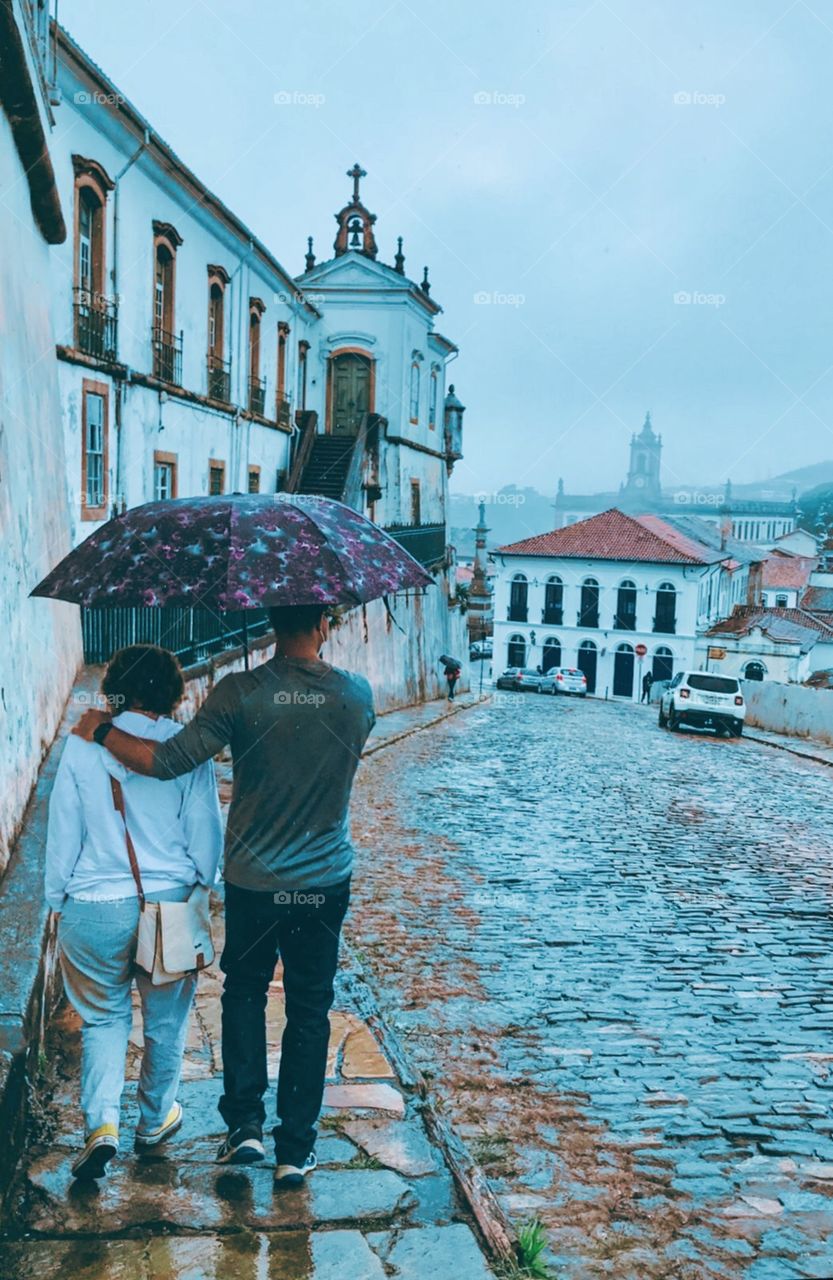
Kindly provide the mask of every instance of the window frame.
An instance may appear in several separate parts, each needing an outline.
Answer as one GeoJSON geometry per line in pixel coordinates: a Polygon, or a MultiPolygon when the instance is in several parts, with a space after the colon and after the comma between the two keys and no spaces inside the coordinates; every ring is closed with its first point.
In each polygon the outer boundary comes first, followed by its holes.
{"type": "Polygon", "coordinates": [[[226,475],[226,464],[224,460],[210,457],[208,461],[207,492],[209,496],[223,496],[225,493],[226,475]],[[221,487],[219,492],[215,493],[212,488],[212,472],[216,470],[219,471],[221,476],[221,487]]]}
{"type": "Polygon", "coordinates": [[[250,464],[247,467],[247,492],[250,494],[261,492],[261,466],[250,464]],[[255,488],[252,488],[252,477],[256,478],[257,484],[255,488]]]}
{"type": "Polygon", "coordinates": [[[153,479],[154,501],[174,499],[178,496],[178,454],[170,452],[155,450],[153,455],[154,473],[153,479]],[[171,468],[171,489],[168,499],[161,498],[158,493],[157,476],[157,467],[166,466],[171,468]]]}
{"type": "Polygon", "coordinates": [[[99,521],[107,518],[109,501],[109,384],[86,378],[82,380],[81,447],[81,520],[86,522],[99,521]],[[102,448],[101,452],[102,466],[102,503],[94,506],[87,502],[88,492],[88,395],[97,395],[103,401],[102,420],[102,448]]]}

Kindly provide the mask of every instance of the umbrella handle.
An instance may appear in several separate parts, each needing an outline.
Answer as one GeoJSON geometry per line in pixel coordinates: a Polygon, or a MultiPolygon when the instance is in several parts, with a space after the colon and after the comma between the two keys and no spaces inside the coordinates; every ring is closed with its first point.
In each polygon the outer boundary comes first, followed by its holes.
{"type": "Polygon", "coordinates": [[[247,672],[250,666],[249,659],[248,628],[247,612],[243,611],[242,633],[244,652],[244,668],[247,672]]]}

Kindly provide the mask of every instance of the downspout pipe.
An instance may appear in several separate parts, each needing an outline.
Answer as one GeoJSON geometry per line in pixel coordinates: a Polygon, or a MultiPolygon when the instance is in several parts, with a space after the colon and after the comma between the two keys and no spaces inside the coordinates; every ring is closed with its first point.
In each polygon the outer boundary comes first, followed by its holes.
{"type": "MultiPolygon", "coordinates": [[[[145,129],[143,140],[115,177],[114,182],[113,223],[113,264],[111,272],[112,290],[117,309],[120,301],[118,293],[119,237],[119,201],[121,180],[150,144],[151,135],[149,130],[145,129]]],[[[114,420],[116,435],[116,495],[113,514],[126,510],[126,498],[123,490],[122,423],[122,382],[116,379],[115,392],[114,420]]],[[[115,357],[118,362],[119,325],[117,312],[115,338],[115,357]]]]}

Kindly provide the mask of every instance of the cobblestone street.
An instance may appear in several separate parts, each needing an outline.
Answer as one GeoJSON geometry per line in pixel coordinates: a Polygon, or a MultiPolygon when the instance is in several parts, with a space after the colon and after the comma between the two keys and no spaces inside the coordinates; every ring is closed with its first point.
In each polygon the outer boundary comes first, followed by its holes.
{"type": "Polygon", "coordinates": [[[436,1077],[437,1089],[516,1221],[538,1215],[549,1228],[559,1280],[585,1277],[777,1280],[833,1276],[833,925],[830,908],[833,874],[828,768],[754,742],[661,732],[653,709],[507,693],[371,758],[362,769],[353,820],[361,851],[349,934],[372,968],[383,1005],[421,1068],[436,1077]]]}

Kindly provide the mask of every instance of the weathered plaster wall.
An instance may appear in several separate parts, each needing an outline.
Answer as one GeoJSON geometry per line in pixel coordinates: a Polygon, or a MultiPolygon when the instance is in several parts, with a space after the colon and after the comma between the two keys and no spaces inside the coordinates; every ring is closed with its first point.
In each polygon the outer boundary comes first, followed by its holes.
{"type": "Polygon", "coordinates": [[[811,688],[767,680],[762,682],[743,681],[743,689],[747,704],[747,723],[763,729],[803,737],[811,738],[833,745],[833,691],[811,688]]]}
{"type": "Polygon", "coordinates": [[[74,606],[27,599],[29,590],[70,547],[65,459],[52,330],[49,251],[33,221],[27,183],[5,115],[0,114],[0,182],[5,194],[0,206],[0,239],[3,261],[3,288],[0,292],[0,633],[3,642],[0,651],[0,871],[4,869],[44,752],[56,731],[81,654],[79,612],[74,606]]]}

